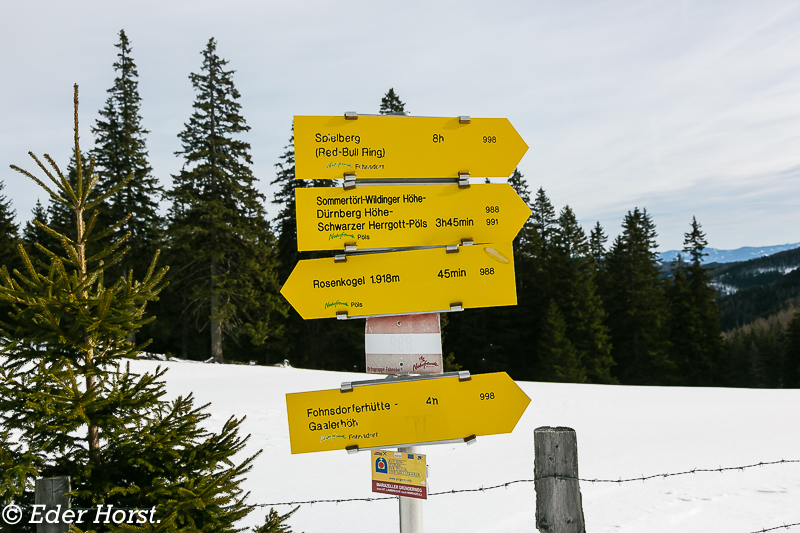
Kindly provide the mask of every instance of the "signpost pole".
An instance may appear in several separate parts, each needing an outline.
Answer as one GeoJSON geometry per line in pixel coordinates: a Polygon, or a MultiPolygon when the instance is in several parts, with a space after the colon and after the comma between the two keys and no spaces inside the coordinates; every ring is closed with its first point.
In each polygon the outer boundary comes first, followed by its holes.
{"type": "MultiPolygon", "coordinates": [[[[399,496],[400,533],[422,533],[423,529],[422,520],[422,504],[424,500],[421,499],[399,496]]],[[[406,454],[422,454],[422,446],[413,446],[411,447],[398,447],[398,452],[406,454]]]]}

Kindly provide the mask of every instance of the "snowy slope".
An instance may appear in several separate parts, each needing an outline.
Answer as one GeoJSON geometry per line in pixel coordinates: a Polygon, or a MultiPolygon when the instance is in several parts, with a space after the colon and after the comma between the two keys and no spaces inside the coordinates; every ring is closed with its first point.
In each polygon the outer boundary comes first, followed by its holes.
{"type": "MultiPolygon", "coordinates": [[[[425,447],[430,468],[429,491],[434,492],[485,487],[533,477],[533,430],[542,425],[574,427],[578,434],[580,477],[615,479],[722,466],[736,466],[783,459],[800,459],[800,390],[754,390],[581,385],[520,382],[532,402],[512,434],[478,438],[477,445],[442,445],[425,447]]],[[[170,395],[194,393],[199,403],[212,402],[209,423],[217,430],[230,415],[248,415],[243,428],[252,435],[248,450],[264,449],[246,483],[252,504],[319,499],[371,498],[369,453],[329,452],[291,455],[284,394],[339,387],[342,381],[368,379],[367,375],[282,368],[218,365],[178,362],[134,361],[131,366],[138,372],[151,371],[159,364],[168,366],[167,382],[170,395]]],[[[794,463],[723,473],[707,473],[630,483],[581,484],[588,532],[748,532],[800,521],[800,464],[794,463]]],[[[499,532],[534,532],[535,496],[533,483],[521,483],[490,491],[432,496],[423,504],[426,532],[462,531],[499,532]]],[[[288,521],[294,532],[398,532],[398,504],[396,499],[376,502],[318,503],[304,506],[288,521]]],[[[244,525],[261,524],[268,509],[255,509],[244,525]]],[[[286,513],[288,505],[276,509],[286,513]]]]}

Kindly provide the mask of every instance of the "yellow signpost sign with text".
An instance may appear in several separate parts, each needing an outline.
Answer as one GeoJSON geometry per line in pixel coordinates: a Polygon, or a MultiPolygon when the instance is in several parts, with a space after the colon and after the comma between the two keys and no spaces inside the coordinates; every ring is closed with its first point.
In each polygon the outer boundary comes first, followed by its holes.
{"type": "Polygon", "coordinates": [[[346,449],[351,447],[366,448],[401,446],[512,432],[531,400],[505,372],[497,373],[473,375],[469,380],[463,381],[456,375],[446,375],[432,379],[402,379],[388,380],[384,383],[357,386],[355,382],[350,393],[338,389],[286,394],[291,453],[303,453],[346,449]]]}
{"type": "Polygon", "coordinates": [[[459,246],[456,253],[450,253],[444,248],[437,248],[376,254],[359,254],[346,256],[346,261],[337,263],[334,257],[299,261],[280,292],[304,319],[332,318],[342,313],[349,317],[448,311],[456,306],[463,309],[517,304],[512,245],[508,243],[483,245],[459,246]]]}
{"type": "Polygon", "coordinates": [[[468,122],[457,117],[361,116],[352,121],[342,116],[294,116],[294,128],[296,177],[300,179],[343,178],[347,173],[360,178],[458,178],[460,173],[469,173],[471,177],[509,177],[529,147],[506,118],[472,118],[468,122]]]}
{"type": "Polygon", "coordinates": [[[459,244],[465,238],[476,243],[511,242],[532,212],[509,184],[481,184],[462,189],[453,184],[443,185],[406,185],[371,187],[359,187],[347,190],[340,187],[296,188],[297,240],[299,250],[342,250],[347,245],[356,245],[358,249],[447,245],[459,244]]]}

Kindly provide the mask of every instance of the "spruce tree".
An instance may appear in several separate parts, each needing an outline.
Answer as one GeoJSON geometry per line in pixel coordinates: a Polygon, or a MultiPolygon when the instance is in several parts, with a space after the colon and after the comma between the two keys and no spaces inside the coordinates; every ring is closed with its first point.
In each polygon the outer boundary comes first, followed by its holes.
{"type": "Polygon", "coordinates": [[[37,202],[32,211],[32,219],[26,222],[25,226],[22,233],[22,241],[28,255],[35,264],[49,264],[49,255],[36,247],[35,244],[40,243],[52,249],[56,249],[56,241],[43,227],[48,225],[47,212],[37,198],[37,202]]]}
{"type": "Polygon", "coordinates": [[[668,304],[667,326],[669,330],[670,348],[670,356],[676,367],[677,384],[684,385],[698,385],[697,381],[694,375],[702,349],[698,328],[699,323],[698,313],[690,287],[686,266],[679,253],[677,267],[665,292],[668,304]]]}
{"type": "Polygon", "coordinates": [[[100,177],[97,188],[101,195],[132,175],[127,184],[106,200],[100,208],[99,223],[103,226],[108,226],[125,217],[126,221],[109,237],[113,240],[130,233],[127,243],[131,248],[131,254],[126,255],[115,270],[108,271],[108,275],[124,275],[131,269],[138,273],[144,272],[148,265],[147,260],[160,244],[163,221],[158,213],[158,200],[163,192],[152,172],[148,159],[145,136],[148,132],[142,125],[140,110],[141,100],[138,89],[138,72],[132,57],[130,43],[124,31],[120,29],[119,36],[117,60],[113,65],[116,76],[104,106],[99,112],[100,117],[92,129],[95,139],[95,148],[89,153],[95,159],[95,169],[100,177]]]}
{"type": "MultiPolygon", "coordinates": [[[[16,250],[19,243],[19,236],[18,231],[19,227],[15,221],[15,212],[12,207],[11,201],[7,199],[5,195],[0,194],[0,267],[4,266],[10,270],[21,267],[22,265],[16,250]]],[[[4,302],[0,302],[0,320],[2,320],[10,310],[9,305],[4,302]]],[[[4,183],[0,180],[0,193],[5,187],[4,183]]]]}
{"type": "Polygon", "coordinates": [[[298,180],[295,176],[295,165],[294,138],[293,129],[288,144],[284,148],[284,152],[280,157],[280,162],[275,164],[278,170],[277,176],[270,184],[279,186],[274,195],[272,203],[281,206],[279,212],[274,221],[277,233],[277,267],[279,284],[283,285],[287,280],[299,257],[297,242],[297,233],[295,188],[306,187],[306,180],[298,180]]]}
{"type": "Polygon", "coordinates": [[[539,340],[539,361],[540,369],[536,378],[543,381],[581,383],[586,382],[586,372],[579,353],[567,337],[567,327],[556,303],[551,301],[544,319],[539,340]]]}
{"type": "Polygon", "coordinates": [[[544,190],[541,187],[537,192],[533,205],[532,214],[533,225],[538,235],[538,245],[532,252],[542,259],[547,259],[551,251],[551,247],[557,221],[554,208],[551,203],[544,190]]]}
{"type": "Polygon", "coordinates": [[[175,289],[182,298],[184,326],[188,330],[209,330],[211,359],[223,363],[224,338],[236,343],[245,341],[257,346],[279,333],[277,315],[286,312],[278,294],[274,240],[263,206],[264,196],[255,189],[256,179],[251,170],[250,145],[240,137],[250,129],[241,114],[240,95],[233,82],[233,71],[224,69],[228,62],[217,55],[216,42],[212,37],[204,50],[201,73],[189,75],[196,93],[193,113],[180,135],[182,150],[175,153],[184,159],[183,169],[173,179],[173,186],[168,195],[171,200],[169,234],[173,262],[176,268],[175,289]]]}
{"type": "MultiPolygon", "coordinates": [[[[18,256],[16,250],[19,239],[19,227],[15,220],[16,213],[12,207],[11,202],[5,195],[0,194],[0,261],[0,265],[5,265],[11,268],[15,268],[19,265],[18,256]]],[[[0,180],[0,193],[2,192],[5,187],[4,183],[0,180]]]]}
{"type": "MultiPolygon", "coordinates": [[[[522,253],[524,249],[528,249],[535,240],[535,231],[532,217],[529,217],[514,240],[515,260],[517,254],[522,253]]],[[[531,206],[530,191],[523,174],[516,168],[507,181],[517,194],[529,207],[531,206]]]]}
{"type": "Polygon", "coordinates": [[[673,318],[684,323],[683,327],[673,331],[671,339],[674,347],[673,354],[678,367],[679,374],[689,385],[700,386],[721,385],[724,380],[723,372],[724,366],[723,360],[724,348],[719,325],[719,310],[716,300],[716,291],[711,285],[711,278],[702,263],[703,257],[707,255],[704,251],[707,245],[705,235],[695,217],[692,218],[691,231],[685,234],[684,251],[691,259],[686,271],[688,293],[684,296],[676,290],[671,299],[673,305],[677,305],[678,309],[672,311],[673,318]],[[682,296],[690,298],[688,302],[681,304],[679,300],[682,296]]]}
{"type": "Polygon", "coordinates": [[[383,115],[400,114],[405,114],[405,103],[402,102],[391,87],[383,98],[382,97],[379,113],[383,115]]]}
{"type": "Polygon", "coordinates": [[[552,238],[552,256],[548,262],[548,269],[552,296],[557,304],[567,326],[567,335],[578,353],[588,380],[597,383],[611,383],[615,381],[610,372],[613,365],[608,331],[604,323],[605,315],[600,298],[597,293],[593,273],[593,260],[588,242],[583,229],[569,206],[565,206],[559,214],[558,223],[552,238]]]}
{"type": "Polygon", "coordinates": [[[602,271],[604,267],[604,260],[606,252],[605,246],[608,238],[604,231],[604,230],[599,221],[598,220],[590,233],[589,244],[590,253],[594,262],[595,271],[598,272],[602,271]]]}
{"type": "MultiPolygon", "coordinates": [[[[78,135],[78,86],[74,86],[76,178],[72,184],[48,155],[44,156],[48,166],[31,154],[51,183],[15,166],[11,167],[34,180],[73,215],[70,231],[61,233],[48,226],[39,225],[62,244],[60,251],[51,250],[49,266],[33,264],[23,245],[17,247],[25,267],[12,273],[5,267],[0,272],[0,299],[13,306],[13,312],[0,323],[0,338],[4,339],[0,361],[0,464],[14,466],[0,469],[0,500],[30,507],[34,500],[33,483],[34,478],[70,475],[72,506],[85,509],[99,505],[143,509],[157,508],[158,525],[126,525],[125,532],[236,532],[235,523],[249,512],[240,485],[255,456],[234,464],[233,456],[242,451],[247,439],[238,435],[240,420],[231,417],[218,434],[202,428],[210,414],[193,405],[192,396],[165,401],[164,369],[140,375],[132,373],[126,361],[137,356],[148,345],[130,343],[131,334],[151,319],[145,307],[159,295],[166,268],[156,269],[158,253],[140,280],[130,276],[109,281],[103,274],[127,253],[124,236],[90,256],[87,244],[112,234],[123,221],[109,227],[98,227],[98,206],[125,185],[124,181],[102,195],[97,193],[97,174],[84,173],[78,135]]],[[[121,530],[111,524],[80,525],[98,532],[121,530]]],[[[18,526],[4,526],[10,532],[28,531],[32,528],[25,519],[18,526]]]]}
{"type": "Polygon", "coordinates": [[[607,322],[611,338],[613,360],[617,365],[614,374],[623,384],[640,384],[653,385],[670,383],[674,373],[674,365],[670,359],[666,318],[667,307],[663,287],[657,262],[655,225],[647,211],[636,208],[625,216],[622,224],[623,232],[614,241],[606,257],[606,273],[602,297],[608,317],[607,322]]]}

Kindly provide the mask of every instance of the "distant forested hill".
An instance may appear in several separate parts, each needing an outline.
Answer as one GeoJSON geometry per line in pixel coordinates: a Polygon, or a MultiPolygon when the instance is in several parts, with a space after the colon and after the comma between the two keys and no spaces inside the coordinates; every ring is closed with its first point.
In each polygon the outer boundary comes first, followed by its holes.
{"type": "Polygon", "coordinates": [[[742,262],[713,265],[712,279],[720,295],[719,302],[721,314],[721,329],[725,331],[777,313],[791,305],[792,301],[800,297],[800,249],[793,249],[765,257],[742,262]]]}

